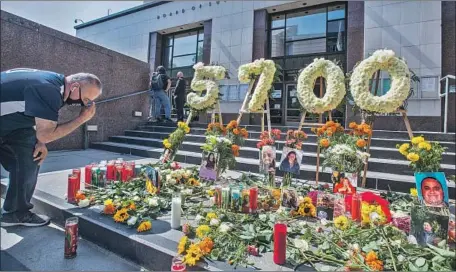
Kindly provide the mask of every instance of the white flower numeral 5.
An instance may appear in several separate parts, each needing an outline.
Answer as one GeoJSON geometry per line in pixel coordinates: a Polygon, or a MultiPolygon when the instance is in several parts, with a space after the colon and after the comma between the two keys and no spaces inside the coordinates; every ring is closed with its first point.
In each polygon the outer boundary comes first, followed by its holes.
{"type": "Polygon", "coordinates": [[[225,68],[221,66],[206,66],[201,62],[194,65],[193,67],[195,70],[194,76],[191,82],[191,89],[196,92],[200,93],[205,90],[207,90],[206,96],[200,96],[199,94],[191,93],[187,95],[187,102],[190,107],[197,110],[205,109],[209,108],[213,106],[217,100],[219,92],[218,83],[214,80],[219,80],[224,79],[225,75],[225,68]]]}
{"type": "Polygon", "coordinates": [[[263,106],[267,99],[268,92],[271,88],[274,79],[274,75],[276,70],[275,63],[271,60],[258,59],[253,62],[239,66],[238,78],[240,82],[245,83],[249,82],[251,79],[251,75],[256,76],[260,75],[257,85],[253,92],[252,97],[247,108],[251,111],[255,111],[262,110],[263,106]]]}

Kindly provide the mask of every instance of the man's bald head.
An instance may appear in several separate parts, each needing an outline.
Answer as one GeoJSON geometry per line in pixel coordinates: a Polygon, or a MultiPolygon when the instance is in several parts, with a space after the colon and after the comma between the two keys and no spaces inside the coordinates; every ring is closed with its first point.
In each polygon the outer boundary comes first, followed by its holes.
{"type": "Polygon", "coordinates": [[[66,81],[65,92],[69,94],[65,94],[65,99],[70,98],[73,100],[81,99],[86,106],[89,101],[94,100],[101,95],[102,91],[102,84],[99,78],[93,74],[87,73],[79,73],[71,75],[66,77],[66,81]],[[75,90],[81,90],[79,95],[79,91],[75,90]]]}
{"type": "Polygon", "coordinates": [[[183,72],[179,71],[177,74],[178,79],[179,78],[184,77],[184,76],[183,72]]]}

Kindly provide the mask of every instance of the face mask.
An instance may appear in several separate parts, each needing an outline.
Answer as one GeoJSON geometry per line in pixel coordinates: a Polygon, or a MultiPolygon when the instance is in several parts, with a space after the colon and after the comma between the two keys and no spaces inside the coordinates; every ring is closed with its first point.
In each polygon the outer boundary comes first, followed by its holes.
{"type": "Polygon", "coordinates": [[[79,94],[80,98],[75,100],[74,100],[69,97],[67,99],[65,102],[67,105],[79,105],[84,106],[84,104],[81,97],[81,89],[79,86],[79,94]]]}

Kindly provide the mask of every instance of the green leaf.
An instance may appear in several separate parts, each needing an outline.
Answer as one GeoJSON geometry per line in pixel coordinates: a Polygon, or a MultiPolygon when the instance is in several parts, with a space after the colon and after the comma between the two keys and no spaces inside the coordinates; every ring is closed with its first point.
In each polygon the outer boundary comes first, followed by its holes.
{"type": "Polygon", "coordinates": [[[441,240],[443,241],[441,241],[436,245],[440,248],[444,248],[446,244],[446,240],[441,240]]]}
{"type": "Polygon", "coordinates": [[[260,214],[259,217],[260,220],[265,221],[267,220],[267,215],[265,214],[260,214]]]}
{"type": "Polygon", "coordinates": [[[429,267],[428,262],[427,264],[426,262],[424,266],[419,269],[422,271],[429,271],[429,267]]]}
{"type": "Polygon", "coordinates": [[[412,271],[421,271],[411,262],[409,262],[409,270],[412,271]]]}
{"type": "Polygon", "coordinates": [[[330,246],[328,242],[326,241],[321,245],[321,249],[324,250],[326,250],[330,248],[330,246]]]}
{"type": "Polygon", "coordinates": [[[445,258],[439,255],[438,255],[432,258],[434,259],[430,260],[433,262],[441,262],[446,260],[445,258]]]}
{"type": "Polygon", "coordinates": [[[249,232],[253,234],[255,233],[255,230],[253,224],[250,224],[249,227],[249,232]]]}
{"type": "Polygon", "coordinates": [[[456,253],[453,251],[451,251],[439,248],[429,244],[426,244],[437,253],[441,255],[441,256],[454,258],[456,257],[456,253]]]}
{"type": "Polygon", "coordinates": [[[239,238],[245,240],[250,240],[254,239],[254,236],[242,235],[240,235],[239,238]]]}
{"type": "Polygon", "coordinates": [[[260,253],[264,253],[265,251],[265,246],[264,245],[260,245],[259,247],[259,251],[260,253]]]}
{"type": "Polygon", "coordinates": [[[425,259],[421,257],[415,260],[415,264],[417,267],[421,267],[424,266],[425,262],[426,264],[426,259],[425,259]]]}

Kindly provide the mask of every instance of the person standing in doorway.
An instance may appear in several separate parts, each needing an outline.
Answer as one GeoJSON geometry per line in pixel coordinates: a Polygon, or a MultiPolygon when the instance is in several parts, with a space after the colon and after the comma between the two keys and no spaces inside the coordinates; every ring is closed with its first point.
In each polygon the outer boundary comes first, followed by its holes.
{"type": "Polygon", "coordinates": [[[0,97],[0,163],[9,173],[9,182],[3,207],[1,222],[1,227],[22,226],[42,226],[50,222],[49,218],[35,214],[30,211],[33,207],[31,200],[37,181],[39,169],[48,152],[46,144],[66,136],[75,130],[94,116],[95,112],[95,105],[94,100],[102,93],[102,86],[100,80],[94,75],[86,73],[80,73],[66,76],[58,73],[33,69],[22,68],[5,71],[1,73],[0,97]],[[59,110],[65,105],[81,106],[80,115],[68,122],[58,124],[59,110]]]}
{"type": "Polygon", "coordinates": [[[176,87],[174,91],[174,97],[177,113],[177,121],[184,121],[184,106],[185,102],[186,86],[186,82],[184,78],[184,75],[180,70],[177,74],[177,80],[176,87]]]}
{"type": "MultiPolygon", "coordinates": [[[[164,121],[168,122],[172,122],[171,117],[171,107],[170,100],[168,96],[168,91],[171,86],[171,82],[170,78],[166,74],[166,69],[162,66],[158,66],[156,72],[152,74],[151,83],[151,87],[152,93],[155,103],[155,114],[154,112],[155,117],[158,122],[162,122],[163,120],[160,115],[161,113],[161,108],[163,105],[165,113],[165,117],[164,121]]],[[[151,99],[152,102],[152,96],[151,99]]]]}

